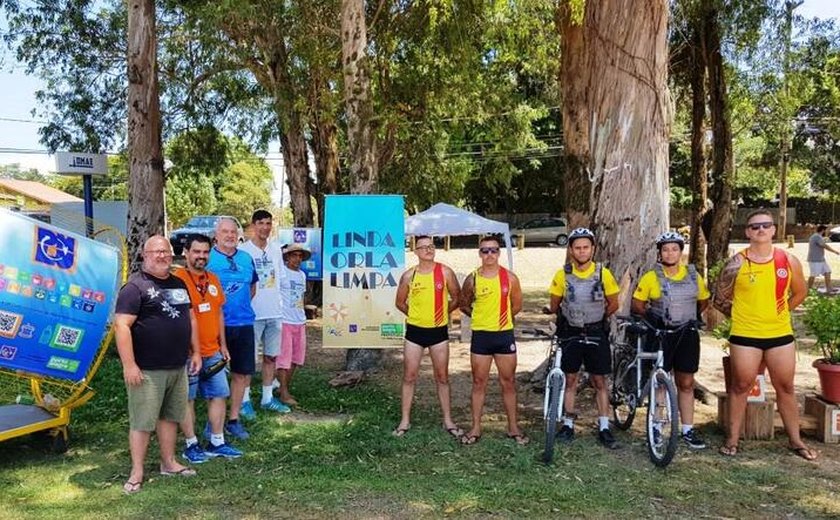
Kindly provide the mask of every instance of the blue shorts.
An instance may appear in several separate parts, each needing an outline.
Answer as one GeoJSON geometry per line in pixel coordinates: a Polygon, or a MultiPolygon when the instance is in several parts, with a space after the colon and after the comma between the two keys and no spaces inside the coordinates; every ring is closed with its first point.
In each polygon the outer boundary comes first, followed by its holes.
{"type": "MultiPolygon", "coordinates": [[[[228,369],[224,369],[207,379],[200,379],[199,374],[189,376],[188,399],[191,401],[195,400],[199,391],[202,397],[208,400],[216,398],[226,398],[230,396],[230,391],[227,377],[228,369]]],[[[222,359],[221,352],[202,359],[202,371],[208,368],[222,359]]]]}
{"type": "Polygon", "coordinates": [[[225,329],[226,342],[230,356],[230,369],[232,373],[251,376],[255,371],[255,353],[254,330],[253,325],[246,325],[242,326],[226,326],[225,329]]]}

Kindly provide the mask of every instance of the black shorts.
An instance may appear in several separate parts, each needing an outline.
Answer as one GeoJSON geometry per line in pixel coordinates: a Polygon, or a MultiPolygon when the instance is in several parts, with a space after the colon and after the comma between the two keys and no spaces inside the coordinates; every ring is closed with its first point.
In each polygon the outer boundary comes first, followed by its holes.
{"type": "Polygon", "coordinates": [[[767,350],[778,347],[785,346],[794,342],[795,340],[793,335],[789,335],[773,338],[753,338],[731,335],[728,340],[731,345],[738,346],[757,348],[761,350],[767,350]]]}
{"type": "MultiPolygon", "coordinates": [[[[606,331],[594,332],[590,331],[586,334],[590,337],[601,337],[597,347],[593,345],[580,342],[570,342],[563,348],[561,364],[561,370],[566,373],[573,374],[579,372],[582,366],[592,375],[606,375],[611,373],[611,351],[606,331]]],[[[579,334],[560,334],[560,341],[569,337],[579,336],[579,334]]]]}
{"type": "Polygon", "coordinates": [[[225,326],[225,332],[227,347],[230,354],[230,369],[232,373],[247,375],[252,375],[255,371],[255,356],[254,333],[253,326],[247,325],[245,326],[225,326]]]}
{"type": "Polygon", "coordinates": [[[421,327],[406,323],[405,340],[425,348],[444,342],[448,341],[448,326],[443,326],[431,328],[421,327]]]}
{"type": "Polygon", "coordinates": [[[471,341],[470,350],[471,354],[484,355],[509,354],[516,354],[516,347],[513,329],[504,331],[473,331],[471,341]]]}
{"type": "MultiPolygon", "coordinates": [[[[663,369],[669,372],[673,370],[684,373],[695,373],[699,370],[700,350],[700,341],[699,332],[693,328],[687,328],[678,333],[664,336],[663,351],[664,358],[663,369]]],[[[645,346],[645,350],[655,352],[657,348],[653,334],[648,336],[645,346]]]]}

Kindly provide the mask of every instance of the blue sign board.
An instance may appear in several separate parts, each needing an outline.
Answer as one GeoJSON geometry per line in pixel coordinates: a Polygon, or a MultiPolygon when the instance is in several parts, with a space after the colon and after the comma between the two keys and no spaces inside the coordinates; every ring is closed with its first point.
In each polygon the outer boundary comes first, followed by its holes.
{"type": "Polygon", "coordinates": [[[288,228],[286,229],[280,229],[278,235],[278,242],[282,245],[299,244],[311,252],[312,254],[310,259],[301,263],[301,268],[305,273],[308,280],[322,280],[322,253],[321,232],[321,228],[288,228]]]}
{"type": "Polygon", "coordinates": [[[29,372],[76,382],[84,378],[98,351],[101,342],[109,327],[118,288],[119,272],[119,253],[114,247],[77,235],[6,210],[0,210],[0,335],[0,367],[29,372]]]}

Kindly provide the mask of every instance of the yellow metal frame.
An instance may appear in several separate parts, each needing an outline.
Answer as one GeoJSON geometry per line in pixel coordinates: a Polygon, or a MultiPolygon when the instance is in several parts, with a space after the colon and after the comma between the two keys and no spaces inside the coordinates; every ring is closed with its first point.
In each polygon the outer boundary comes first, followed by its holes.
{"type": "MultiPolygon", "coordinates": [[[[54,414],[55,418],[0,432],[0,442],[13,438],[45,430],[54,430],[54,435],[62,435],[67,440],[67,426],[70,420],[71,410],[83,405],[92,398],[95,392],[88,384],[100,367],[114,334],[112,323],[107,323],[107,332],[100,344],[98,352],[93,362],[82,380],[74,383],[54,378],[18,371],[13,371],[0,368],[0,373],[17,378],[29,379],[31,393],[35,404],[54,414]],[[69,396],[58,403],[45,403],[43,387],[45,383],[51,386],[66,388],[69,392],[69,396]]],[[[128,256],[127,247],[123,236],[115,228],[93,221],[99,229],[92,238],[104,232],[110,232],[119,238],[119,246],[122,257],[120,272],[120,278],[121,284],[125,282],[128,272],[128,256]]]]}

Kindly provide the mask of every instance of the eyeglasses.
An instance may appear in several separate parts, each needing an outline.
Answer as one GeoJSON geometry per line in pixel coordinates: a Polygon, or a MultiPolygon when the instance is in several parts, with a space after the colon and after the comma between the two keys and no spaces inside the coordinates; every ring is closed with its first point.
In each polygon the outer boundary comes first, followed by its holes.
{"type": "Polygon", "coordinates": [[[172,256],[172,254],[171,250],[164,250],[160,249],[158,250],[149,250],[143,251],[147,254],[157,256],[172,256]]]}
{"type": "Polygon", "coordinates": [[[499,248],[497,247],[483,247],[479,249],[480,254],[486,254],[484,255],[491,254],[498,254],[499,252],[499,248]]]}
{"type": "Polygon", "coordinates": [[[435,245],[431,244],[428,245],[418,246],[415,247],[415,250],[417,250],[434,251],[436,249],[435,245]]]}
{"type": "Polygon", "coordinates": [[[759,229],[768,229],[776,225],[772,222],[758,222],[760,223],[756,223],[748,224],[749,229],[755,231],[759,229]]]}

